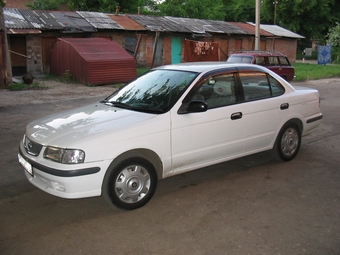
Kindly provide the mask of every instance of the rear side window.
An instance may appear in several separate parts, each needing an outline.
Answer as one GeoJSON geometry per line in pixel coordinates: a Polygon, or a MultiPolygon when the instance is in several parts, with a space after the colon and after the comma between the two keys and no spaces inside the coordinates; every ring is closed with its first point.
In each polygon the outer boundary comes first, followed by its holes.
{"type": "Polygon", "coordinates": [[[279,66],[280,64],[277,57],[268,57],[268,65],[271,66],[279,66]]]}
{"type": "Polygon", "coordinates": [[[268,98],[284,94],[284,89],[282,85],[272,77],[264,73],[259,73],[255,72],[253,73],[240,73],[240,78],[242,85],[244,96],[244,101],[250,101],[268,98]]]}
{"type": "Polygon", "coordinates": [[[266,64],[265,57],[259,56],[260,57],[256,57],[255,63],[258,65],[266,66],[266,64]]]}
{"type": "Polygon", "coordinates": [[[290,66],[288,59],[285,57],[279,57],[280,61],[282,66],[290,66]]]}
{"type": "Polygon", "coordinates": [[[234,63],[252,63],[252,61],[253,57],[251,56],[245,56],[237,55],[233,55],[228,58],[227,62],[234,63]]]}
{"type": "Polygon", "coordinates": [[[272,96],[278,96],[284,94],[285,91],[283,86],[276,80],[273,77],[269,76],[268,77],[271,88],[272,96]]]}

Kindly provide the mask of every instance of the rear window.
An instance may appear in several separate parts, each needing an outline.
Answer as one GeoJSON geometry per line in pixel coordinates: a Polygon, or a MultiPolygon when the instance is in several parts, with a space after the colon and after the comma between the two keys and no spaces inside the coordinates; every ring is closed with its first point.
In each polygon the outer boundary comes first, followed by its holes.
{"type": "Polygon", "coordinates": [[[252,61],[253,57],[251,56],[232,55],[228,58],[227,62],[232,63],[252,63],[252,61]]]}

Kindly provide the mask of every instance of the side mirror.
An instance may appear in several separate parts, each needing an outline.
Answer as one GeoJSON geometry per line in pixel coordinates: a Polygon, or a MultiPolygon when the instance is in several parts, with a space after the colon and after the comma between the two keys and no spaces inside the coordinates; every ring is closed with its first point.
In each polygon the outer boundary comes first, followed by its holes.
{"type": "Polygon", "coordinates": [[[208,107],[207,103],[205,101],[199,100],[194,100],[189,103],[186,109],[187,114],[188,113],[203,112],[207,111],[208,107]]]}

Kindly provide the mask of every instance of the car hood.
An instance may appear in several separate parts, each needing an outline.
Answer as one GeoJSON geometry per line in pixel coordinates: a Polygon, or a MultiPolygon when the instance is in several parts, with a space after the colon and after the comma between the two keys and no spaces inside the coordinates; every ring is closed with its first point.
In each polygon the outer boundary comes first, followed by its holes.
{"type": "Polygon", "coordinates": [[[98,103],[50,115],[31,122],[27,126],[25,134],[35,141],[43,145],[66,147],[72,146],[75,142],[103,132],[118,133],[122,130],[126,130],[129,126],[133,126],[137,123],[143,122],[156,116],[155,114],[150,114],[123,109],[109,106],[98,103]]]}

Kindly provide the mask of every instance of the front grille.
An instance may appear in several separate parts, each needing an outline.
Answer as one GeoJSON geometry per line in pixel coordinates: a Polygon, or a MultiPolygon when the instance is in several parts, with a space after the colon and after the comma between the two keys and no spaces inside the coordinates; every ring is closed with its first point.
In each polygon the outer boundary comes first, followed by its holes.
{"type": "Polygon", "coordinates": [[[23,143],[24,143],[24,147],[27,153],[34,156],[38,156],[43,146],[37,143],[32,141],[25,136],[23,143]]]}

